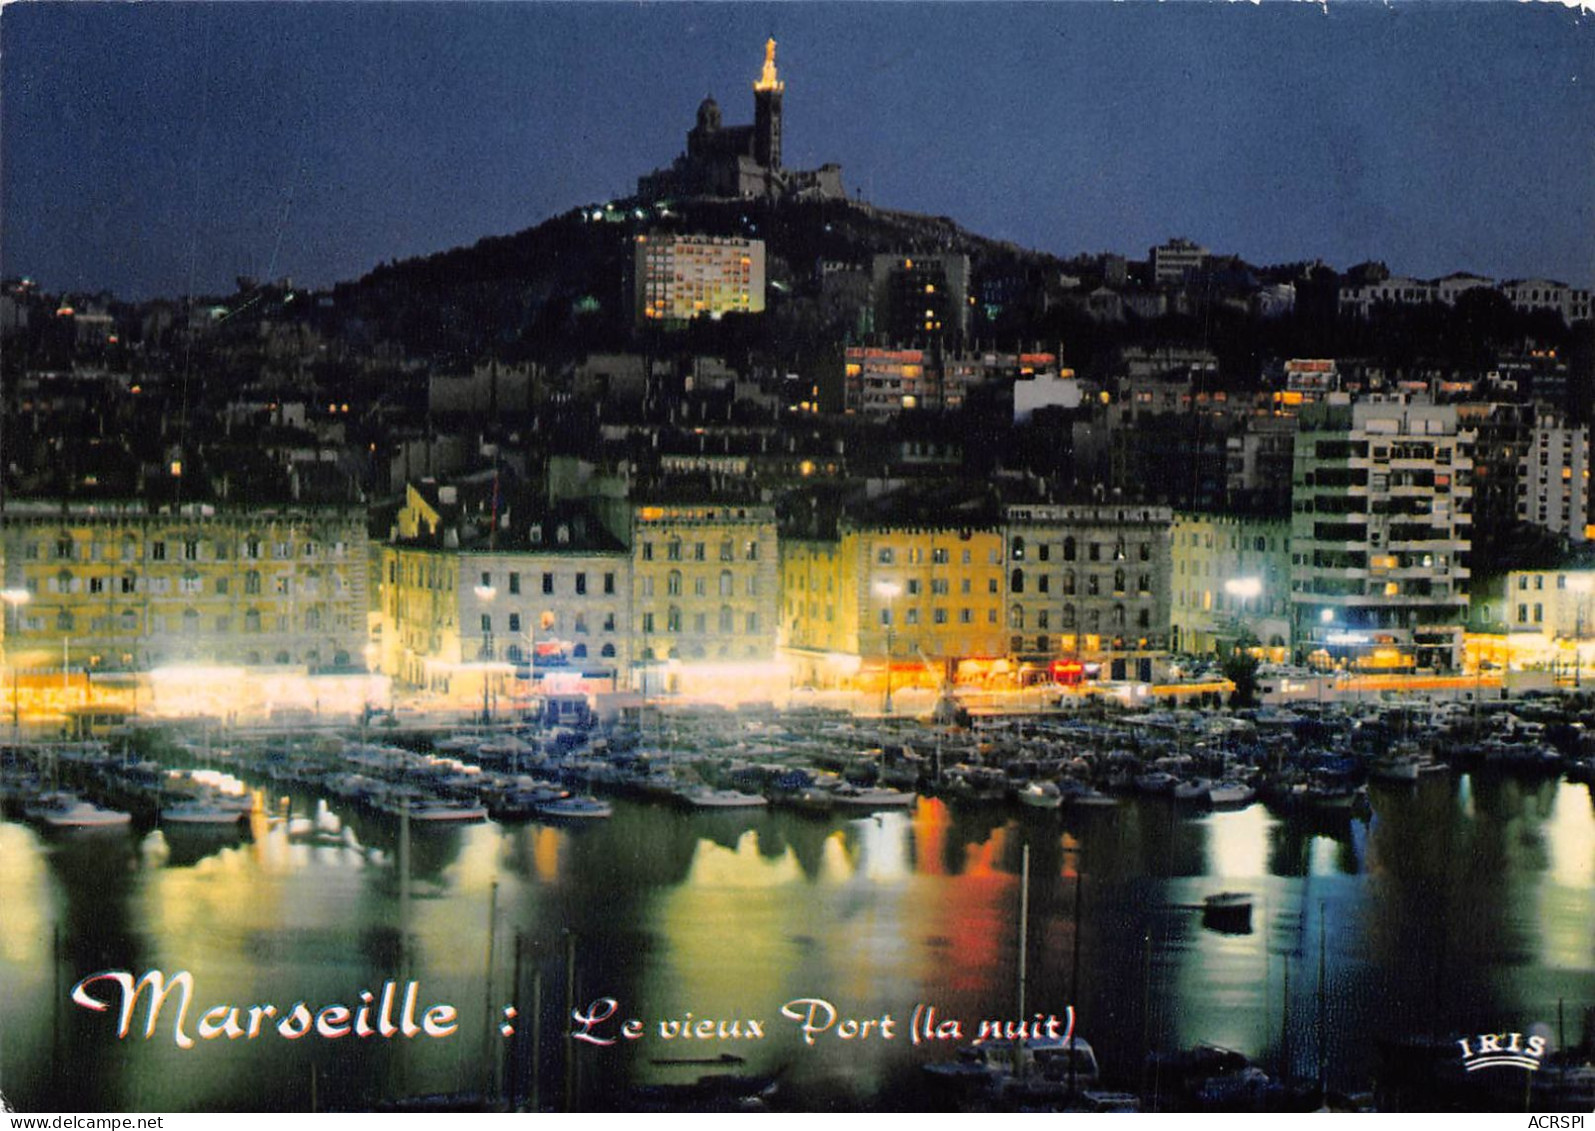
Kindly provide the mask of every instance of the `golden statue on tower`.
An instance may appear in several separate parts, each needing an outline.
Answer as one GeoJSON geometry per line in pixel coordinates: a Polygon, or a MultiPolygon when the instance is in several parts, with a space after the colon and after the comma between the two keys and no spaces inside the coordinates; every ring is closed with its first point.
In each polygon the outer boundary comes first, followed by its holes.
{"type": "Polygon", "coordinates": [[[765,58],[760,79],[755,84],[755,91],[782,91],[785,85],[778,79],[775,58],[776,40],[769,38],[765,46],[765,58]]]}

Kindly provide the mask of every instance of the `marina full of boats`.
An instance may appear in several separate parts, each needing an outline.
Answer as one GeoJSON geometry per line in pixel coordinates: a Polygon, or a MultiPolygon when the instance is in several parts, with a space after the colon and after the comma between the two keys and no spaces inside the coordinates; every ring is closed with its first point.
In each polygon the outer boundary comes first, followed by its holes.
{"type": "MultiPolygon", "coordinates": [[[[157,827],[170,837],[247,838],[311,803],[370,822],[402,825],[408,837],[485,822],[558,826],[568,833],[535,832],[545,842],[603,844],[602,824],[712,828],[740,814],[752,826],[780,810],[783,825],[822,837],[892,826],[928,798],[979,827],[1006,827],[1054,847],[1069,829],[1123,829],[1128,821],[1189,829],[1185,819],[1263,807],[1279,822],[1341,838],[1398,794],[1432,798],[1427,787],[1463,776],[1590,784],[1595,722],[1575,705],[1547,702],[1420,710],[1410,704],[1241,712],[1094,710],[1071,714],[977,718],[964,727],[824,712],[680,707],[631,727],[536,727],[469,730],[229,734],[201,727],[135,731],[101,743],[29,743],[0,747],[0,794],[7,816],[36,826],[41,844],[79,843],[157,827]]],[[[1107,1035],[1089,1030],[1065,1043],[1035,1038],[945,1049],[914,1069],[921,1085],[948,1105],[969,1109],[1298,1111],[1317,1107],[1398,1109],[1453,1090],[1471,1104],[1507,1103],[1437,1060],[1428,1076],[1392,1066],[1385,1077],[1407,1090],[1337,1094],[1270,1061],[1206,1045],[1137,1062],[1107,1035]]],[[[1184,890],[1182,924],[1219,946],[1277,933],[1281,910],[1215,872],[1218,883],[1184,890]]],[[[701,1085],[638,1085],[629,1101],[636,1107],[782,1106],[781,1082],[774,1075],[712,1075],[701,1085]]],[[[1587,1047],[1573,1046],[1532,1082],[1546,1103],[1583,1096],[1595,1080],[1587,1047]]],[[[1310,966],[1312,943],[1296,941],[1298,958],[1310,966]]],[[[481,830],[507,844],[520,834],[481,830]]]]}
{"type": "Polygon", "coordinates": [[[1067,810],[1111,810],[1131,795],[1158,798],[1182,809],[1239,809],[1262,803],[1282,815],[1330,818],[1369,815],[1369,784],[1397,788],[1462,771],[1595,779],[1595,732],[1575,715],[1549,704],[1434,709],[1371,704],[1358,710],[1118,711],[977,719],[964,728],[814,711],[684,709],[661,717],[652,729],[523,728],[488,731],[389,734],[385,739],[328,733],[231,739],[225,744],[157,731],[138,732],[117,742],[7,746],[0,762],[0,796],[28,819],[52,828],[114,827],[132,822],[235,827],[267,796],[291,786],[364,811],[424,825],[488,820],[582,822],[611,817],[610,796],[637,797],[694,811],[780,807],[819,817],[911,808],[921,796],[935,796],[955,807],[1008,807],[1032,820],[1067,810]]]}

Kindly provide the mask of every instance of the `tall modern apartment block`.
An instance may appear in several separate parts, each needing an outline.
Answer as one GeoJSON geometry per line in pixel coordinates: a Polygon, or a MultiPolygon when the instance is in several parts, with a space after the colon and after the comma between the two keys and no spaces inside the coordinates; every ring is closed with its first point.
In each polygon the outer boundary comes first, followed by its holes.
{"type": "Polygon", "coordinates": [[[634,264],[636,317],[639,324],[663,321],[683,321],[704,317],[716,319],[728,313],[757,313],[765,310],[765,246],[761,240],[656,232],[636,237],[634,264]]]}
{"type": "Polygon", "coordinates": [[[1587,426],[1570,423],[1556,412],[1542,409],[1537,418],[1522,463],[1518,486],[1517,519],[1564,536],[1571,542],[1585,542],[1589,517],[1589,432],[1587,426]]]}
{"type": "Polygon", "coordinates": [[[1460,666],[1468,600],[1473,433],[1459,427],[1456,408],[1397,397],[1377,398],[1351,403],[1337,397],[1328,403],[1304,407],[1295,450],[1292,501],[1291,571],[1293,636],[1298,656],[1314,663],[1370,670],[1451,670],[1460,666]]]}

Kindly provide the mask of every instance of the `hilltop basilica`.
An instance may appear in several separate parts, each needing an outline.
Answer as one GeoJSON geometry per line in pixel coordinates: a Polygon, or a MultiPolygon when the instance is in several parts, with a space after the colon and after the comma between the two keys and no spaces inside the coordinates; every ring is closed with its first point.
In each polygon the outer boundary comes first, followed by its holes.
{"type": "Polygon", "coordinates": [[[754,85],[754,122],[750,125],[724,127],[720,108],[712,97],[705,99],[698,109],[695,127],[687,135],[686,150],[670,166],[638,178],[638,196],[648,200],[670,197],[775,198],[816,197],[841,199],[844,195],[840,165],[829,163],[813,171],[786,170],[781,164],[783,82],[777,76],[774,39],[766,42],[764,66],[754,85]]]}

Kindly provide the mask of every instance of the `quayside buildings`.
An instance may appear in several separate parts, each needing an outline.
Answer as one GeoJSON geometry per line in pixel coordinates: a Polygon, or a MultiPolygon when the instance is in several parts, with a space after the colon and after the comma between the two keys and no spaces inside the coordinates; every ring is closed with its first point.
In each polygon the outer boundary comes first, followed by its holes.
{"type": "Polygon", "coordinates": [[[1339,272],[1319,262],[1257,267],[1188,239],[1165,240],[1136,261],[1110,252],[1061,260],[971,236],[947,218],[894,213],[844,196],[838,167],[786,167],[785,87],[772,41],[752,78],[751,120],[739,125],[705,99],[674,162],[639,179],[636,198],[578,209],[539,228],[318,293],[247,280],[227,299],[125,305],[103,295],[48,295],[24,279],[0,286],[4,463],[0,640],[11,705],[121,690],[141,705],[214,711],[200,691],[250,685],[314,714],[359,694],[370,704],[507,711],[550,689],[778,698],[796,688],[1007,687],[1078,678],[1156,684],[1186,656],[1250,649],[1272,660],[1357,672],[1457,672],[1472,664],[1562,662],[1595,642],[1584,594],[1589,536],[1590,294],[1554,280],[1406,279],[1373,262],[1339,272]]]}

